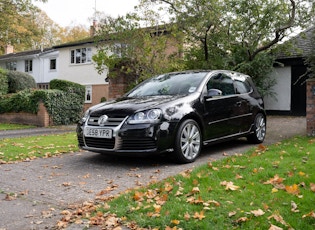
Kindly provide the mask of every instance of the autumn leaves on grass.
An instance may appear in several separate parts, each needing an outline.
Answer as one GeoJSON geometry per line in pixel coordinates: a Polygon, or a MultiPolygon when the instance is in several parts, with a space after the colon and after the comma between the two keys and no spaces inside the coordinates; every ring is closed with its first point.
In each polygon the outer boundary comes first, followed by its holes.
{"type": "Polygon", "coordinates": [[[314,203],[315,181],[315,176],[312,169],[315,165],[315,153],[314,140],[304,137],[295,139],[268,147],[260,145],[246,154],[236,154],[219,161],[210,161],[206,164],[196,169],[187,171],[154,185],[122,195],[118,198],[109,203],[110,209],[126,221],[136,221],[140,226],[155,229],[206,229],[210,227],[225,229],[241,227],[243,229],[295,229],[306,229],[315,225],[314,203]]]}

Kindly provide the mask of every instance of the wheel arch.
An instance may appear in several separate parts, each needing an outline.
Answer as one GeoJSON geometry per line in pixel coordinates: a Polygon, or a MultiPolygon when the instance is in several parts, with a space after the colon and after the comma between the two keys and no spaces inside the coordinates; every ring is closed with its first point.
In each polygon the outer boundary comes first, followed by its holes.
{"type": "Polygon", "coordinates": [[[176,129],[176,134],[181,124],[186,120],[191,119],[195,121],[198,125],[200,129],[202,137],[202,141],[204,137],[204,124],[202,120],[197,114],[193,113],[189,113],[182,117],[182,118],[178,123],[176,129]]]}

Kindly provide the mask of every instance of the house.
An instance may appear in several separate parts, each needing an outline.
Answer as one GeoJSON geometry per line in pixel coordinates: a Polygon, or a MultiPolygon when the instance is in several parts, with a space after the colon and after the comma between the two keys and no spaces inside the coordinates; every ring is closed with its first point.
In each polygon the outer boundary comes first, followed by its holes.
{"type": "MultiPolygon", "coordinates": [[[[8,46],[5,55],[0,56],[0,67],[6,69],[15,70],[28,73],[33,76],[39,88],[49,88],[49,82],[53,79],[59,79],[71,81],[86,86],[85,101],[85,109],[91,106],[99,103],[104,100],[117,98],[124,93],[129,83],[125,77],[121,77],[111,81],[111,85],[109,88],[109,83],[107,80],[108,70],[101,74],[99,74],[95,68],[95,64],[92,59],[92,56],[97,53],[97,50],[94,35],[97,26],[94,22],[90,29],[91,37],[81,40],[58,45],[48,49],[27,51],[16,53],[13,52],[13,47],[8,46]]],[[[154,28],[146,28],[152,37],[168,34],[165,28],[154,28]]],[[[168,42],[168,47],[165,51],[167,55],[173,54],[177,49],[173,40],[168,42]]],[[[106,43],[107,39],[101,40],[101,41],[106,43]]],[[[121,52],[119,48],[116,52],[121,52]]],[[[121,44],[117,44],[119,47],[121,44]]]]}
{"type": "Polygon", "coordinates": [[[289,40],[280,45],[286,51],[280,51],[277,56],[277,62],[281,64],[274,67],[274,72],[273,74],[276,80],[276,84],[272,90],[276,93],[275,97],[265,97],[265,107],[269,114],[280,114],[291,115],[306,116],[306,79],[308,79],[307,67],[304,60],[313,48],[312,43],[312,38],[315,31],[314,26],[289,40]]]}
{"type": "Polygon", "coordinates": [[[37,87],[41,89],[49,89],[49,82],[53,79],[59,79],[71,81],[86,86],[85,105],[85,109],[100,102],[108,97],[108,82],[105,81],[107,73],[100,75],[95,69],[92,57],[97,51],[92,37],[87,39],[57,46],[51,48],[34,50],[14,53],[12,46],[6,46],[5,55],[0,56],[0,68],[18,71],[27,73],[34,77],[37,87]]]}
{"type": "Polygon", "coordinates": [[[38,86],[38,88],[47,89],[51,80],[56,78],[58,73],[57,71],[58,69],[58,51],[52,48],[27,51],[22,52],[14,53],[12,46],[8,45],[5,50],[5,55],[0,56],[0,68],[18,71],[27,73],[33,76],[38,86]]]}
{"type": "Polygon", "coordinates": [[[107,72],[100,74],[96,71],[94,64],[92,60],[92,56],[97,53],[95,42],[93,38],[89,38],[82,40],[68,43],[55,46],[53,48],[59,52],[58,67],[58,75],[56,78],[70,81],[78,83],[86,87],[85,100],[85,109],[91,106],[99,103],[103,100],[108,98],[109,94],[108,90],[109,86],[108,82],[106,80],[107,76],[107,72]]]}

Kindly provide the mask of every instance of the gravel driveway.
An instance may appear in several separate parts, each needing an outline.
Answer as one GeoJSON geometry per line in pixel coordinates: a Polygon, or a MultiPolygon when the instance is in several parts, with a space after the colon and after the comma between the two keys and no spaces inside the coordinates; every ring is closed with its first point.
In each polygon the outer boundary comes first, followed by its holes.
{"type": "MultiPolygon", "coordinates": [[[[131,188],[171,176],[204,163],[212,159],[219,159],[226,155],[242,152],[253,146],[247,143],[244,138],[219,145],[215,145],[204,148],[201,157],[195,162],[191,164],[180,165],[172,163],[167,157],[134,158],[127,158],[111,157],[89,152],[79,152],[66,154],[56,157],[12,164],[0,164],[0,230],[31,229],[52,229],[61,217],[60,212],[71,205],[94,199],[101,192],[109,196],[114,195],[131,188]]],[[[293,136],[306,134],[306,117],[284,117],[272,116],[267,118],[267,136],[264,144],[271,144],[293,136]]],[[[78,226],[73,226],[68,229],[83,229],[78,226]]],[[[23,135],[21,130],[19,136],[23,135]]]]}

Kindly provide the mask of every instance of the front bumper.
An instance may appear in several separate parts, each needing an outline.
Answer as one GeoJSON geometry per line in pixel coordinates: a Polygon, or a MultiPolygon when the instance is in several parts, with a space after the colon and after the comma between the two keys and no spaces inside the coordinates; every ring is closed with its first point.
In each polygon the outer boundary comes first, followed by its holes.
{"type": "Polygon", "coordinates": [[[124,154],[141,155],[165,152],[166,151],[170,151],[173,149],[174,137],[174,132],[176,124],[165,124],[165,121],[162,126],[162,123],[156,124],[146,124],[130,125],[126,125],[119,127],[113,129],[113,134],[112,138],[108,139],[104,138],[86,137],[83,133],[84,125],[77,125],[77,135],[79,147],[82,149],[94,152],[113,154],[124,154]],[[160,127],[168,127],[167,129],[160,127]]]}

